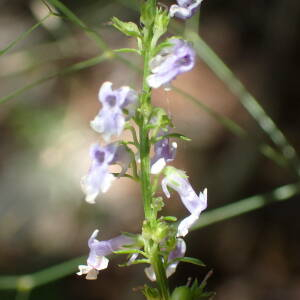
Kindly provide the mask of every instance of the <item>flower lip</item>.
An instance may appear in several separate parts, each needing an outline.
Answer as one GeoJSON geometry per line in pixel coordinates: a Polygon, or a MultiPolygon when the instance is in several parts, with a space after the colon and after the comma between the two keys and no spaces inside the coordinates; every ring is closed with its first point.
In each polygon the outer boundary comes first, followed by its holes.
{"type": "Polygon", "coordinates": [[[93,144],[90,149],[91,165],[87,175],[84,176],[81,181],[82,190],[86,195],[86,201],[89,203],[95,203],[95,200],[98,194],[105,193],[110,187],[113,181],[117,178],[109,172],[109,165],[115,164],[119,164],[122,169],[118,177],[123,176],[126,172],[131,162],[132,157],[124,145],[119,145],[116,143],[112,143],[102,148],[99,144],[93,144]]]}
{"type": "Polygon", "coordinates": [[[99,164],[103,163],[105,160],[105,153],[103,151],[99,151],[99,150],[95,152],[95,157],[99,164]]]}
{"type": "Polygon", "coordinates": [[[108,95],[106,98],[106,102],[112,107],[114,107],[116,105],[117,101],[116,96],[114,95],[108,95]]]}

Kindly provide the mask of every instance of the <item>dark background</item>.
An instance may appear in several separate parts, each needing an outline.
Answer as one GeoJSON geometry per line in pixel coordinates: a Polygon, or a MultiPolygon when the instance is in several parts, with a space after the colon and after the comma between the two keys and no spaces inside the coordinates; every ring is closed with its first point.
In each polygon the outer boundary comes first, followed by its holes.
{"type": "MultiPolygon", "coordinates": [[[[122,231],[138,232],[142,221],[142,209],[138,187],[126,179],[115,182],[113,188],[93,206],[84,202],[79,183],[80,177],[86,173],[89,164],[88,151],[89,145],[100,137],[89,128],[89,122],[98,112],[97,92],[102,82],[108,80],[113,81],[115,86],[128,85],[139,87],[140,80],[136,73],[117,61],[107,61],[91,68],[47,81],[1,105],[0,116],[1,145],[0,150],[0,275],[13,275],[30,273],[74,257],[87,254],[87,238],[95,228],[101,228],[101,239],[108,239],[122,231]]],[[[270,191],[274,188],[298,180],[292,169],[280,167],[259,153],[258,142],[270,142],[239,102],[205,65],[200,59],[194,71],[179,77],[174,84],[187,91],[221,114],[234,120],[249,131],[249,138],[239,138],[231,134],[204,112],[174,92],[154,91],[154,103],[164,107],[173,116],[177,131],[193,138],[191,143],[180,143],[177,158],[172,165],[186,170],[194,187],[197,192],[207,186],[209,191],[209,209],[253,195],[270,191]]],[[[296,0],[273,1],[204,0],[201,9],[200,34],[241,80],[275,121],[295,148],[299,151],[299,38],[300,2],[296,0]]],[[[257,211],[192,232],[187,238],[188,256],[200,257],[208,266],[202,269],[184,264],[179,265],[177,273],[171,278],[171,286],[185,284],[188,277],[202,279],[211,268],[215,271],[208,284],[209,289],[217,292],[216,300],[299,300],[300,296],[299,196],[284,202],[271,205],[257,211]]],[[[82,29],[66,20],[50,17],[47,23],[36,30],[0,59],[0,98],[40,78],[61,70],[65,67],[97,55],[99,51],[95,43],[86,37],[82,29]]],[[[34,290],[29,299],[142,299],[140,293],[131,289],[145,284],[143,267],[118,268],[115,259],[94,283],[73,275],[34,290]]],[[[133,41],[124,37],[106,23],[114,15],[124,20],[138,20],[137,13],[129,8],[130,1],[107,1],[63,1],[91,27],[100,33],[112,48],[135,46],[133,41]]],[[[45,16],[47,11],[40,1],[0,1],[0,50],[36,22],[37,16],[45,16]]],[[[187,214],[177,197],[167,201],[165,213],[182,217],[187,214]]],[[[15,291],[0,291],[0,299],[15,299],[15,291]]],[[[133,62],[139,63],[134,55],[127,55],[133,62]]]]}

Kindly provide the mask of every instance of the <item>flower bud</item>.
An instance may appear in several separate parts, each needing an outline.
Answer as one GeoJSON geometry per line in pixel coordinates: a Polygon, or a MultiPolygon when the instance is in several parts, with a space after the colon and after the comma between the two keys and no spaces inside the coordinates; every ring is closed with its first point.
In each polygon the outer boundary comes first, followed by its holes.
{"type": "Polygon", "coordinates": [[[192,300],[192,295],[190,289],[186,286],[182,286],[175,288],[171,296],[171,300],[192,300]]]}

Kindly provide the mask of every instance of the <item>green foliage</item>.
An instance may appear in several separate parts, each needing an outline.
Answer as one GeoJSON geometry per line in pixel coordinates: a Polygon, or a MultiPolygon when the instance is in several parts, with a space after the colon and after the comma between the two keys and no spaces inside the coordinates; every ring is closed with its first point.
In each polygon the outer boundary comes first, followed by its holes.
{"type": "Polygon", "coordinates": [[[175,288],[171,296],[171,300],[193,300],[192,295],[192,293],[189,287],[185,286],[180,286],[176,288],[175,288]]]}
{"type": "Polygon", "coordinates": [[[184,141],[191,141],[191,139],[184,135],[179,133],[169,133],[171,134],[162,135],[164,136],[159,136],[155,138],[154,138],[150,141],[154,144],[159,141],[166,138],[175,138],[180,139],[184,141]]]}
{"type": "Polygon", "coordinates": [[[146,27],[144,28],[150,28],[154,22],[156,13],[156,1],[154,0],[147,0],[149,1],[144,1],[144,2],[141,7],[141,14],[140,19],[141,23],[146,27]]]}
{"type": "Polygon", "coordinates": [[[143,289],[143,293],[144,295],[147,299],[148,300],[161,300],[159,292],[157,288],[153,288],[146,285],[145,285],[143,289]]]}
{"type": "Polygon", "coordinates": [[[165,41],[156,46],[153,52],[154,57],[156,55],[166,47],[169,47],[173,45],[168,41],[165,41]]]}
{"type": "Polygon", "coordinates": [[[190,257],[182,257],[180,258],[175,259],[175,261],[179,261],[188,263],[203,267],[206,265],[199,259],[190,257]]]}
{"type": "Polygon", "coordinates": [[[168,11],[157,8],[154,22],[153,29],[153,34],[154,32],[152,43],[153,48],[157,43],[157,42],[161,36],[165,34],[167,31],[170,19],[169,14],[168,16],[168,11]]]}
{"type": "Polygon", "coordinates": [[[211,300],[214,298],[215,294],[215,292],[207,292],[206,293],[205,288],[207,284],[207,281],[212,274],[212,271],[209,271],[201,283],[199,285],[197,279],[195,279],[190,289],[192,294],[192,299],[195,300],[211,300]]]}
{"type": "Polygon", "coordinates": [[[127,36],[136,37],[141,37],[141,35],[140,31],[138,27],[135,23],[131,22],[124,22],[120,20],[116,17],[113,17],[112,20],[112,25],[121,32],[127,36]]]}
{"type": "Polygon", "coordinates": [[[205,288],[207,283],[207,279],[211,276],[212,272],[209,272],[201,283],[199,285],[197,279],[195,279],[191,287],[187,285],[178,287],[174,289],[172,294],[171,296],[171,300],[211,300],[215,296],[215,292],[208,292],[204,291],[205,288]]]}
{"type": "Polygon", "coordinates": [[[177,220],[177,218],[173,216],[165,216],[160,218],[164,219],[163,220],[171,222],[176,222],[177,220]]]}

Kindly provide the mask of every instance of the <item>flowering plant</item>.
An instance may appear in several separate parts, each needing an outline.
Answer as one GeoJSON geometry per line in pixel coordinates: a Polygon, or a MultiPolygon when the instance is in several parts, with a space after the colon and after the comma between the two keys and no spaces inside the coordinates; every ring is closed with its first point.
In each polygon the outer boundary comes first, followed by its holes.
{"type": "Polygon", "coordinates": [[[96,144],[92,145],[90,152],[92,162],[88,174],[82,178],[82,186],[87,202],[94,203],[97,196],[106,192],[117,178],[126,176],[140,183],[143,199],[145,219],[140,234],[124,234],[106,241],[96,240],[99,230],[95,230],[87,242],[90,250],[86,265],[80,265],[78,275],[86,275],[86,279],[96,279],[99,272],[108,267],[109,260],[107,256],[114,254],[125,254],[130,256],[126,265],[146,264],[145,273],[150,280],[157,282],[158,288],[145,285],[143,291],[146,298],[150,300],[189,299],[187,300],[210,299],[213,294],[204,292],[205,280],[200,284],[196,281],[191,285],[177,287],[171,294],[167,278],[175,272],[180,261],[203,266],[202,262],[195,258],[185,257],[186,244],[183,238],[188,234],[190,228],[198,219],[201,213],[207,206],[207,189],[198,195],[191,186],[184,171],[166,165],[175,160],[177,143],[169,140],[176,138],[187,140],[185,136],[172,132],[172,121],[163,109],[152,105],[151,100],[152,89],[163,87],[168,90],[172,81],[179,75],[192,69],[195,64],[195,52],[189,42],[180,37],[172,37],[161,42],[162,35],[166,34],[171,17],[178,17],[184,19],[191,17],[200,5],[201,0],[180,0],[168,10],[157,6],[156,0],[147,0],[141,5],[140,27],[132,22],[124,22],[114,17],[112,21],[113,26],[126,35],[137,39],[138,49],[122,49],[120,50],[135,52],[144,58],[142,91],[138,92],[127,86],[114,89],[111,82],[102,83],[99,93],[99,100],[103,107],[90,125],[93,129],[102,135],[107,144],[103,146],[96,144]],[[188,216],[178,223],[175,217],[158,216],[164,205],[163,198],[158,196],[158,182],[162,176],[161,187],[166,197],[170,198],[170,189],[178,193],[183,204],[189,212],[188,216]],[[132,141],[111,142],[112,137],[119,137],[124,130],[130,130],[133,137],[132,141]],[[123,170],[118,174],[111,174],[108,167],[113,164],[120,164],[123,170]],[[154,152],[152,158],[150,151],[153,146],[154,152]]]}

